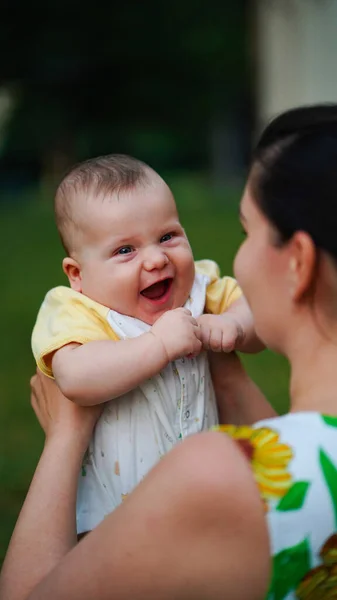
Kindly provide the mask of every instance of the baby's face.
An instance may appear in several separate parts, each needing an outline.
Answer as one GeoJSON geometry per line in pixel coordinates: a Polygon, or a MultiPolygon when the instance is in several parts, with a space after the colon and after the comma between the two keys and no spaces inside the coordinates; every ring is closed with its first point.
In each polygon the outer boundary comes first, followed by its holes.
{"type": "Polygon", "coordinates": [[[150,183],[138,186],[132,190],[101,199],[89,200],[81,216],[81,222],[85,222],[83,230],[83,244],[78,253],[78,260],[80,271],[77,283],[71,282],[72,287],[98,302],[118,312],[135,317],[149,324],[153,324],[165,311],[183,306],[188,298],[193,283],[195,271],[192,252],[184,231],[180,223],[174,199],[170,190],[159,177],[150,183]]]}

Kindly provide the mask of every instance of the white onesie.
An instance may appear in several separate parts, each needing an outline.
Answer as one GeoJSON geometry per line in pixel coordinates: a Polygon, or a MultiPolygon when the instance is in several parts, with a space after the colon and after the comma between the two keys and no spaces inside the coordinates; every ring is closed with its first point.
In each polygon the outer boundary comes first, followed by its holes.
{"type": "MultiPolygon", "coordinates": [[[[97,425],[85,459],[79,481],[77,512],[77,523],[78,533],[91,530],[125,498],[162,456],[177,443],[188,435],[208,429],[218,423],[216,403],[207,359],[207,355],[204,351],[196,358],[189,359],[185,358],[172,362],[158,374],[130,392],[107,403],[97,425]]],[[[126,316],[110,310],[107,317],[110,325],[121,339],[136,337],[149,330],[150,326],[134,318],[126,316]]],[[[190,298],[185,305],[196,319],[204,310],[207,286],[210,281],[205,275],[196,275],[190,298]]]]}
{"type": "MultiPolygon", "coordinates": [[[[90,530],[100,523],[113,509],[117,507],[161,457],[186,436],[209,428],[218,423],[216,403],[206,353],[202,352],[197,358],[177,360],[135,389],[107,403],[97,424],[85,458],[79,480],[77,511],[77,525],[79,533],[90,530]]],[[[149,325],[134,318],[120,314],[69,288],[61,286],[49,291],[40,309],[32,336],[33,351],[38,367],[47,375],[52,377],[50,356],[64,345],[73,342],[83,344],[93,341],[111,339],[117,342],[122,339],[136,337],[149,330],[149,325]]],[[[185,305],[196,319],[206,311],[217,315],[223,312],[242,294],[236,282],[230,277],[220,278],[218,266],[212,260],[196,261],[196,275],[189,299],[185,305]]],[[[126,362],[125,369],[130,368],[126,362]]]]}

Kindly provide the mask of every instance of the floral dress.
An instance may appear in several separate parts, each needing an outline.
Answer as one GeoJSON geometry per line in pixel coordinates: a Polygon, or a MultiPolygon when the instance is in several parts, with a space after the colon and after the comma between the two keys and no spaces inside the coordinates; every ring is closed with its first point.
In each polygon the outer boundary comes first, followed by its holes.
{"type": "Polygon", "coordinates": [[[337,417],[326,416],[313,412],[289,414],[285,416],[258,422],[253,427],[225,425],[217,428],[231,436],[241,447],[249,459],[265,510],[269,531],[273,562],[271,584],[265,600],[337,600],[337,417]]]}

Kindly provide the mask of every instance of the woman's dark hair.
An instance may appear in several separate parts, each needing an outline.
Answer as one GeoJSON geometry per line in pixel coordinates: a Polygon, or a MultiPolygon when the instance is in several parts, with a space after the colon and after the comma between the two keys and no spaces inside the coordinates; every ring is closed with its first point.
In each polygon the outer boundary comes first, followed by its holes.
{"type": "Polygon", "coordinates": [[[328,252],[337,259],[337,105],[328,104],[303,107],[287,111],[276,118],[266,127],[259,140],[253,155],[253,161],[250,182],[254,200],[268,220],[272,223],[279,233],[281,242],[287,242],[296,231],[305,231],[311,236],[316,246],[328,252]]]}

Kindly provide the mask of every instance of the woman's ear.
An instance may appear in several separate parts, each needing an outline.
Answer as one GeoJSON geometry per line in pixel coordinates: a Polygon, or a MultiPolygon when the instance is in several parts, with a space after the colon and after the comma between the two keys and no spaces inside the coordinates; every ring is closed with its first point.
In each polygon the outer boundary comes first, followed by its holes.
{"type": "Polygon", "coordinates": [[[65,274],[68,278],[71,288],[76,291],[82,293],[82,284],[81,269],[79,263],[70,257],[63,258],[62,267],[65,274]]]}
{"type": "Polygon", "coordinates": [[[290,252],[289,259],[289,287],[291,296],[294,301],[300,301],[304,295],[308,293],[313,283],[315,273],[317,256],[317,251],[314,243],[311,237],[305,232],[298,231],[294,235],[290,242],[289,247],[290,252]]]}

